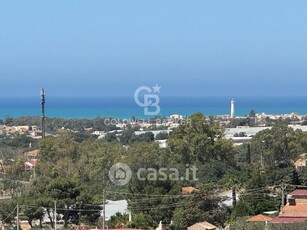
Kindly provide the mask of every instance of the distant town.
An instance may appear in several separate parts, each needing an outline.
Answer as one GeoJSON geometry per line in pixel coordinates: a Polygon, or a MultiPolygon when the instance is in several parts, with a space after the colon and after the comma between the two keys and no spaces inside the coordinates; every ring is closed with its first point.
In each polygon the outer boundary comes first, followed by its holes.
{"type": "MultiPolygon", "coordinates": [[[[230,100],[230,114],[210,116],[205,117],[201,112],[188,116],[174,114],[168,117],[157,116],[146,119],[119,119],[108,117],[99,117],[92,119],[69,119],[44,117],[44,103],[42,103],[42,116],[19,117],[13,118],[8,116],[0,121],[0,155],[0,173],[2,180],[0,200],[7,204],[0,213],[2,217],[9,217],[2,222],[4,227],[19,226],[24,229],[47,226],[52,228],[73,226],[78,229],[105,229],[109,227],[115,229],[152,229],[160,230],[173,229],[245,229],[244,227],[258,226],[274,228],[278,224],[304,222],[307,216],[299,211],[306,206],[307,189],[306,185],[307,149],[307,116],[295,113],[285,114],[274,114],[258,113],[252,109],[248,116],[235,116],[234,100],[230,100]],[[176,164],[175,170],[186,173],[189,168],[182,168],[182,164],[188,166],[193,165],[199,172],[199,180],[192,180],[189,175],[184,181],[178,177],[176,183],[169,181],[162,185],[156,184],[152,188],[151,179],[160,180],[148,172],[146,179],[139,172],[133,171],[144,184],[133,180],[126,186],[120,188],[106,178],[110,174],[109,167],[118,166],[118,159],[136,170],[139,166],[143,170],[152,170],[156,173],[160,172],[156,162],[165,170],[176,164]],[[71,197],[74,193],[68,189],[79,189],[88,196],[87,206],[83,204],[78,196],[72,198],[62,197],[64,193],[71,197]],[[195,215],[201,215],[197,218],[187,216],[188,207],[195,207],[195,215]],[[211,206],[196,207],[197,202],[209,202],[211,206]],[[154,210],[172,211],[157,215],[154,210]],[[186,222],[181,223],[181,218],[186,218],[186,222]],[[218,210],[222,215],[214,214],[218,210]],[[94,185],[99,180],[100,186],[94,185]],[[95,211],[95,218],[90,218],[95,211]],[[139,223],[140,215],[143,219],[139,223]],[[45,187],[39,186],[46,183],[45,187]]],[[[126,178],[126,171],[120,168],[116,178],[126,178]]]]}
{"type": "MultiPolygon", "coordinates": [[[[287,114],[275,114],[257,113],[252,110],[250,114],[246,116],[235,116],[231,114],[218,115],[206,117],[207,120],[218,124],[225,129],[225,134],[227,139],[233,139],[236,143],[240,143],[249,140],[258,132],[271,127],[278,122],[282,122],[295,129],[300,129],[305,132],[307,129],[307,115],[301,115],[294,112],[287,114]]],[[[96,136],[100,139],[103,139],[108,133],[115,133],[120,137],[120,133],[129,127],[130,128],[134,128],[136,136],[148,132],[152,132],[155,136],[160,133],[165,133],[169,134],[173,129],[177,127],[182,123],[189,122],[189,117],[178,114],[174,114],[168,117],[162,117],[158,116],[153,118],[145,119],[139,119],[135,118],[129,119],[101,118],[100,122],[105,126],[111,126],[113,129],[108,131],[96,129],[93,127],[83,127],[83,129],[71,127],[59,127],[64,130],[67,129],[76,132],[85,132],[96,136]]],[[[9,117],[3,121],[0,119],[0,135],[4,134],[11,135],[25,135],[34,139],[42,139],[42,130],[41,125],[33,125],[24,123],[21,125],[10,125],[10,120],[15,120],[9,117]]],[[[32,117],[30,124],[34,120],[38,121],[40,117],[32,117]]],[[[47,133],[47,135],[53,135],[53,132],[47,133]]],[[[62,119],[65,120],[79,120],[77,119],[62,119]]],[[[27,120],[23,116],[21,120],[27,120]]],[[[19,118],[16,118],[19,124],[20,122],[19,118]]],[[[49,118],[49,120],[53,120],[53,118],[49,118]]]]}

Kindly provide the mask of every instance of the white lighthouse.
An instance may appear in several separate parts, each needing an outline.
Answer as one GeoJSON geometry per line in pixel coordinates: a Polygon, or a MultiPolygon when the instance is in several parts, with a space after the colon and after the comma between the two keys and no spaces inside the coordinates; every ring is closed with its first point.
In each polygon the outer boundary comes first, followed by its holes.
{"type": "Polygon", "coordinates": [[[234,118],[234,101],[232,98],[231,102],[230,111],[230,118],[234,118]]]}

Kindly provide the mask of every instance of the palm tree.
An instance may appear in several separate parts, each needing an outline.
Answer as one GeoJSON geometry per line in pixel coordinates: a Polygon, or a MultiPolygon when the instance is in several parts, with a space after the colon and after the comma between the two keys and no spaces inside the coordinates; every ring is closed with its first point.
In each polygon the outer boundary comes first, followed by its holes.
{"type": "Polygon", "coordinates": [[[237,191],[242,188],[242,181],[239,176],[240,175],[230,174],[225,178],[224,179],[224,184],[226,187],[227,188],[231,189],[232,193],[232,203],[233,207],[235,207],[237,203],[237,191]]]}

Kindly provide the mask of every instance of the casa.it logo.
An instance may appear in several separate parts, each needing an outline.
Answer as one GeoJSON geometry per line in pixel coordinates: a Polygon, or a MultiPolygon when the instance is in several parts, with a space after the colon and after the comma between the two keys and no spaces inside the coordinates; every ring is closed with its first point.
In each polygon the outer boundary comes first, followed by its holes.
{"type": "Polygon", "coordinates": [[[147,86],[142,86],[137,89],[134,94],[134,98],[137,105],[143,108],[144,108],[144,115],[158,115],[160,112],[160,108],[159,104],[160,100],[159,96],[156,94],[160,93],[160,89],[161,87],[156,84],[157,85],[151,88],[147,86]],[[139,99],[141,98],[142,100],[139,99]]]}
{"type": "Polygon", "coordinates": [[[131,179],[132,175],[132,172],[130,168],[127,164],[121,163],[117,163],[113,165],[112,166],[109,170],[108,175],[109,173],[109,178],[110,180],[114,185],[123,186],[129,183],[131,179]]]}

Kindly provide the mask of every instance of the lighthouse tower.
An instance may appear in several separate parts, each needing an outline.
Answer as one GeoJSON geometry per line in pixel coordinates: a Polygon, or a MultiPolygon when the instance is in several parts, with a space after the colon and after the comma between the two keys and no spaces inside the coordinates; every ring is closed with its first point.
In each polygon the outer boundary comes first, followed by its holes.
{"type": "Polygon", "coordinates": [[[230,118],[234,118],[234,101],[232,98],[231,102],[230,111],[230,118]]]}

